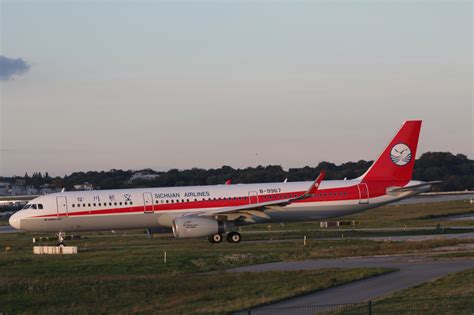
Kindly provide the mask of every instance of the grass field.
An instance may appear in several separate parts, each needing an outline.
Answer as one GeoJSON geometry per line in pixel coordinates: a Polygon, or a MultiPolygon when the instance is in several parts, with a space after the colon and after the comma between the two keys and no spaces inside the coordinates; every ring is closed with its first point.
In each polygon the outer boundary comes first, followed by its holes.
{"type": "MultiPolygon", "coordinates": [[[[79,255],[63,256],[37,256],[32,254],[32,238],[40,235],[29,233],[0,234],[0,313],[136,313],[220,313],[242,309],[297,295],[390,271],[379,269],[321,270],[289,272],[272,272],[245,274],[225,273],[221,270],[233,267],[267,262],[355,256],[423,253],[460,244],[473,244],[474,240],[465,239],[435,240],[419,242],[380,242],[356,239],[318,240],[319,237],[355,236],[404,234],[403,226],[430,226],[434,229],[418,233],[445,233],[454,231],[435,227],[440,222],[444,222],[446,215],[473,212],[473,206],[462,201],[428,205],[390,206],[372,210],[353,217],[362,222],[361,227],[394,227],[395,231],[347,231],[321,230],[316,223],[294,223],[283,226],[274,223],[269,228],[265,225],[243,228],[245,240],[258,240],[295,237],[300,240],[280,242],[243,242],[239,244],[210,244],[204,239],[176,240],[167,235],[149,239],[140,231],[88,233],[82,234],[88,239],[68,241],[68,245],[79,246],[79,255]],[[305,247],[302,241],[302,235],[310,236],[305,247]],[[257,229],[269,230],[276,233],[258,233],[257,229]],[[162,261],[166,251],[167,262],[162,261]]],[[[425,290],[414,291],[417,297],[428,297],[441,291],[425,290]]],[[[449,257],[473,255],[472,250],[462,253],[438,253],[449,257]]],[[[464,274],[472,282],[458,282],[461,287],[468,285],[471,293],[474,280],[471,274],[464,274]]],[[[456,287],[445,284],[439,287],[449,290],[456,287]]],[[[54,240],[44,244],[54,244],[54,240]]],[[[456,277],[449,281],[458,281],[456,277]]]]}
{"type": "Polygon", "coordinates": [[[474,313],[474,269],[470,269],[462,272],[454,273],[440,279],[397,292],[394,294],[378,300],[373,303],[373,314],[398,314],[402,313],[417,314],[463,314],[470,315],[474,313]]]}
{"type": "MultiPolygon", "coordinates": [[[[366,228],[397,228],[401,230],[405,228],[418,227],[430,227],[434,229],[439,225],[443,227],[457,226],[474,227],[474,220],[456,221],[447,220],[449,216],[457,215],[474,214],[474,205],[467,200],[455,201],[433,203],[406,205],[389,205],[378,208],[371,209],[361,213],[341,218],[327,219],[330,220],[352,220],[359,221],[360,224],[353,226],[347,226],[343,229],[366,228]]],[[[268,230],[272,231],[285,230],[313,230],[320,229],[319,221],[311,221],[313,222],[291,223],[285,223],[282,228],[281,224],[260,225],[256,225],[245,227],[244,230],[268,230]]],[[[332,230],[330,228],[323,230],[332,230]]]]}
{"type": "Polygon", "coordinates": [[[362,240],[312,241],[305,247],[300,242],[220,244],[212,245],[203,240],[147,239],[143,236],[116,236],[110,237],[110,233],[89,233],[87,240],[68,242],[79,247],[80,254],[68,256],[38,256],[31,254],[32,247],[30,234],[0,234],[0,288],[0,304],[5,314],[14,313],[78,313],[101,312],[105,313],[160,312],[169,313],[212,312],[222,312],[241,309],[379,274],[388,271],[380,269],[324,270],[289,272],[269,272],[257,274],[237,274],[220,272],[226,268],[265,262],[314,258],[414,252],[424,252],[434,248],[468,242],[464,240],[438,240],[423,242],[377,242],[362,240]],[[168,263],[163,263],[163,254],[166,250],[168,263]],[[10,246],[10,252],[4,253],[5,246],[10,246]]]}
{"type": "Polygon", "coordinates": [[[169,273],[157,272],[144,272],[118,273],[108,270],[106,266],[95,266],[100,275],[91,275],[85,272],[43,274],[32,279],[22,276],[2,276],[0,283],[0,310],[7,314],[21,312],[47,314],[78,313],[166,313],[171,314],[194,313],[221,313],[243,309],[256,305],[337,285],[387,272],[389,270],[375,269],[353,269],[347,270],[333,269],[310,271],[278,272],[268,272],[252,274],[242,273],[218,273],[210,275],[178,272],[169,273]]]}
{"type": "Polygon", "coordinates": [[[455,215],[474,214],[474,205],[467,200],[462,201],[456,201],[433,203],[409,205],[391,205],[366,211],[346,218],[361,221],[361,227],[368,227],[372,226],[381,227],[400,227],[435,226],[438,224],[445,226],[474,226],[474,221],[447,221],[446,217],[455,215]]]}
{"type": "Polygon", "coordinates": [[[443,278],[404,290],[398,292],[390,296],[383,299],[384,300],[393,300],[414,299],[439,298],[449,297],[472,296],[474,297],[474,264],[473,269],[451,274],[443,278]]]}
{"type": "MultiPolygon", "coordinates": [[[[1,251],[9,244],[11,251],[0,253],[0,313],[46,313],[51,314],[68,313],[219,313],[236,310],[318,290],[391,271],[377,268],[339,269],[289,272],[268,272],[253,274],[220,272],[225,268],[259,262],[279,260],[288,248],[286,244],[276,253],[267,255],[268,249],[256,244],[239,244],[233,247],[226,244],[212,245],[203,240],[192,240],[188,241],[160,239],[147,239],[143,237],[106,237],[95,233],[87,241],[70,241],[80,247],[79,255],[63,256],[36,256],[31,253],[31,239],[24,234],[12,234],[0,235],[1,251]],[[163,252],[167,251],[167,263],[163,261],[163,252]]],[[[270,246],[274,249],[279,246],[270,246]]]]}

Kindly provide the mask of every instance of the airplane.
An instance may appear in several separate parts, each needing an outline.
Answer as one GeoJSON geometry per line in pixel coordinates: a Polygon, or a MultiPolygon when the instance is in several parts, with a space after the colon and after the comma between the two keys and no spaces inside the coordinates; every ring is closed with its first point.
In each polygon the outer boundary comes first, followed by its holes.
{"type": "Polygon", "coordinates": [[[10,218],[9,223],[13,228],[25,231],[57,233],[59,246],[63,246],[66,233],[84,231],[96,231],[130,229],[157,229],[165,227],[172,228],[174,237],[179,238],[207,237],[212,244],[222,242],[225,234],[228,243],[238,243],[243,238],[237,230],[239,226],[261,223],[318,220],[352,214],[398,201],[431,190],[432,185],[440,182],[424,182],[412,180],[412,176],[422,120],[414,120],[405,122],[378,158],[363,175],[355,179],[333,180],[323,181],[325,173],[321,172],[314,181],[287,182],[248,184],[234,184],[199,186],[83,191],[67,191],[41,196],[32,200],[10,218]]]}

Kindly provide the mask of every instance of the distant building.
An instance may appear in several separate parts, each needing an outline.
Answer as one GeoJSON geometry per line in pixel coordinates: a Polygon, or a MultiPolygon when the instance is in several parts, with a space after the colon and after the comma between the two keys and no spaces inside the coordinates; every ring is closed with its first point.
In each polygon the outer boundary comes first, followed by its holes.
{"type": "Polygon", "coordinates": [[[138,172],[134,174],[133,174],[131,178],[130,178],[128,182],[130,183],[134,181],[141,180],[153,180],[160,176],[161,175],[155,174],[151,174],[138,172]]]}
{"type": "Polygon", "coordinates": [[[10,191],[10,195],[15,196],[20,196],[25,195],[27,194],[27,190],[25,186],[13,185],[12,184],[10,191]]]}
{"type": "Polygon", "coordinates": [[[40,187],[40,194],[45,195],[43,194],[48,194],[58,192],[62,189],[60,189],[56,188],[51,186],[52,185],[46,184],[41,186],[40,187]]]}
{"type": "Polygon", "coordinates": [[[0,196],[4,195],[8,195],[10,194],[9,189],[10,191],[10,183],[6,182],[0,182],[0,196]]]}
{"type": "Polygon", "coordinates": [[[89,182],[84,182],[84,183],[76,185],[74,185],[74,190],[87,190],[85,191],[93,190],[94,188],[93,184],[87,183],[89,182]]]}
{"type": "Polygon", "coordinates": [[[48,184],[43,185],[36,189],[34,186],[29,186],[16,184],[16,180],[14,185],[8,182],[0,182],[0,196],[10,196],[37,195],[41,195],[53,193],[58,192],[62,190],[48,184]]]}
{"type": "Polygon", "coordinates": [[[25,186],[26,184],[26,180],[22,178],[17,178],[16,180],[15,178],[14,184],[20,186],[25,186]]]}
{"type": "Polygon", "coordinates": [[[39,189],[36,188],[32,186],[27,186],[25,187],[26,193],[26,195],[38,195],[39,193],[39,189]]]}

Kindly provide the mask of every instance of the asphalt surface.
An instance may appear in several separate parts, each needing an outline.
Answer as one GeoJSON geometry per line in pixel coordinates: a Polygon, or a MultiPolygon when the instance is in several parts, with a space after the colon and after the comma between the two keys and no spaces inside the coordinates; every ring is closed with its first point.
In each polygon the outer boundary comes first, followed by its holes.
{"type": "Polygon", "coordinates": [[[418,196],[402,200],[398,202],[392,204],[392,205],[403,204],[416,204],[425,203],[444,202],[448,201],[469,200],[474,200],[474,194],[459,194],[455,195],[442,195],[422,196],[418,196]]]}
{"type": "Polygon", "coordinates": [[[372,237],[355,237],[350,239],[364,239],[378,241],[421,241],[437,239],[469,239],[474,238],[474,232],[472,233],[465,233],[443,234],[421,235],[412,235],[394,236],[372,237]]]}
{"type": "Polygon", "coordinates": [[[13,233],[19,232],[19,230],[17,230],[8,225],[6,226],[0,226],[0,234],[13,233]]]}
{"type": "MultiPolygon", "coordinates": [[[[344,239],[357,239],[377,241],[424,241],[428,240],[451,239],[474,239],[474,232],[470,232],[468,233],[437,234],[415,235],[391,236],[379,236],[357,237],[344,237],[344,239]]],[[[250,243],[273,243],[296,242],[302,242],[302,239],[288,238],[289,239],[266,240],[243,241],[250,243]]],[[[340,237],[336,238],[316,238],[312,239],[310,238],[306,241],[310,242],[312,241],[333,240],[340,240],[343,238],[340,237]]]]}
{"type": "Polygon", "coordinates": [[[374,257],[311,260],[296,262],[284,262],[272,263],[241,267],[228,270],[226,272],[250,272],[306,270],[325,268],[345,268],[378,267],[398,269],[399,271],[343,285],[333,288],[286,300],[265,306],[252,309],[252,314],[265,313],[277,314],[289,311],[277,308],[302,307],[291,310],[291,314],[307,313],[308,309],[303,308],[307,306],[352,303],[358,303],[376,298],[429,281],[442,277],[448,274],[474,268],[474,258],[436,260],[428,257],[402,256],[374,257]]]}

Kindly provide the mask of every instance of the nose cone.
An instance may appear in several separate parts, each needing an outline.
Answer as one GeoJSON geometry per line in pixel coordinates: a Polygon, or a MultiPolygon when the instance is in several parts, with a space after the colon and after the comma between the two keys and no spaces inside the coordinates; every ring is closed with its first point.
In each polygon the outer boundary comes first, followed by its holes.
{"type": "Polygon", "coordinates": [[[9,220],[9,224],[14,228],[16,229],[20,229],[20,225],[21,217],[20,213],[17,212],[11,216],[9,220]]]}

